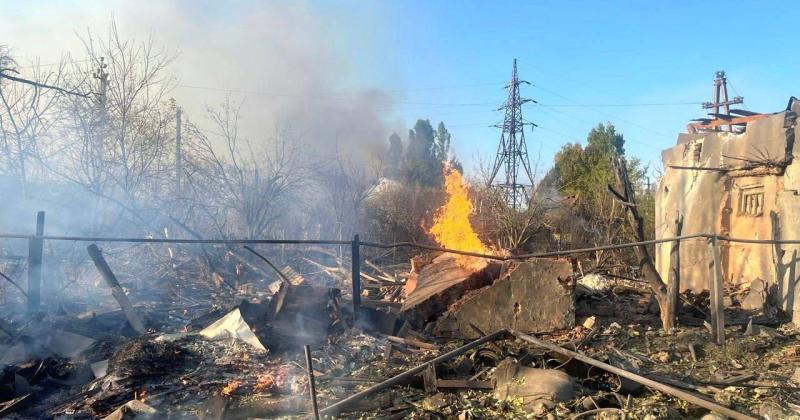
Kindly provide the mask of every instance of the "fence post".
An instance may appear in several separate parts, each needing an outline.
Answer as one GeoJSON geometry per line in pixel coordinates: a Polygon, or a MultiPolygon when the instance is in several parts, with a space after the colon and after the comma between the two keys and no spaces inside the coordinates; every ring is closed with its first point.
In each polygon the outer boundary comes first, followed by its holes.
{"type": "Polygon", "coordinates": [[[720,253],[716,235],[709,237],[709,244],[712,257],[710,295],[710,311],[712,334],[714,341],[719,345],[725,344],[725,332],[724,328],[725,324],[724,315],[723,288],[723,280],[720,253]]]}
{"type": "Polygon", "coordinates": [[[43,242],[42,238],[44,231],[44,226],[45,212],[40,210],[37,214],[36,235],[28,239],[28,311],[32,313],[36,312],[40,309],[41,295],[42,262],[43,254],[43,242]]]}
{"type": "MultiPolygon", "coordinates": [[[[670,255],[670,265],[667,280],[667,292],[666,313],[662,318],[662,322],[670,334],[677,324],[677,320],[680,296],[680,275],[681,271],[680,256],[680,250],[681,240],[677,239],[674,244],[671,244],[670,255]]],[[[680,237],[682,233],[683,218],[680,214],[675,221],[676,230],[675,237],[680,237]]]]}
{"type": "Polygon", "coordinates": [[[354,319],[358,319],[361,301],[361,288],[360,265],[360,246],[359,235],[355,234],[351,243],[351,256],[352,288],[352,295],[354,319]]]}

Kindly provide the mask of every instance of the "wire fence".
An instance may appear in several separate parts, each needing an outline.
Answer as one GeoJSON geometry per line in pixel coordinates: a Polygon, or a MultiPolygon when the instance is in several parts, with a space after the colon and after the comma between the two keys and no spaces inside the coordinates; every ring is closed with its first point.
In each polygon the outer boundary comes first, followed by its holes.
{"type": "MultiPolygon", "coordinates": [[[[0,233],[0,239],[28,240],[28,289],[27,294],[29,311],[34,312],[39,311],[43,252],[43,241],[56,241],[102,243],[192,244],[230,245],[351,245],[352,296],[354,314],[358,314],[360,309],[361,285],[360,251],[362,247],[382,249],[412,248],[503,261],[522,260],[568,256],[592,252],[623,249],[664,243],[703,239],[708,240],[712,248],[716,248],[719,242],[774,245],[787,244],[800,244],[800,239],[760,239],[738,238],[712,233],[699,233],[649,240],[558,251],[511,255],[498,255],[472,252],[411,242],[384,243],[360,241],[357,234],[352,240],[294,239],[198,239],[74,236],[44,235],[44,212],[40,212],[37,216],[36,234],[31,235],[6,233],[0,233]]],[[[714,286],[719,286],[720,279],[714,279],[714,286]]]]}
{"type": "MultiPolygon", "coordinates": [[[[686,235],[633,242],[567,250],[511,255],[500,255],[479,253],[435,246],[412,242],[383,243],[364,241],[358,241],[359,246],[383,249],[390,249],[407,247],[503,261],[565,256],[591,252],[622,249],[678,241],[696,239],[714,239],[724,242],[736,243],[777,245],[784,244],[800,244],[800,239],[787,239],[781,240],[738,238],[711,233],[698,233],[686,235]]],[[[54,241],[126,243],[201,244],[236,245],[352,245],[354,240],[325,240],[275,239],[192,239],[158,238],[114,237],[69,236],[11,234],[0,233],[0,239],[13,239],[54,241]]]]}

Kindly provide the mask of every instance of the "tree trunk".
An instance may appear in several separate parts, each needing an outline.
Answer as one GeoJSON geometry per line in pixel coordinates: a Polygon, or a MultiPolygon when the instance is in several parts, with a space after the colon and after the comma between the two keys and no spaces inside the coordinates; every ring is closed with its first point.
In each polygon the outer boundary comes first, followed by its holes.
{"type": "MultiPolygon", "coordinates": [[[[662,326],[667,333],[671,332],[675,326],[676,304],[670,304],[671,299],[666,286],[656,269],[649,251],[645,245],[636,245],[634,249],[642,274],[652,290],[660,309],[662,326]]],[[[645,241],[644,226],[644,219],[639,215],[635,200],[635,194],[628,175],[624,158],[618,155],[613,162],[616,180],[616,189],[608,185],[609,190],[626,208],[626,215],[628,222],[636,234],[637,242],[645,241]]],[[[674,292],[677,300],[677,289],[680,284],[676,283],[674,292]]]]}

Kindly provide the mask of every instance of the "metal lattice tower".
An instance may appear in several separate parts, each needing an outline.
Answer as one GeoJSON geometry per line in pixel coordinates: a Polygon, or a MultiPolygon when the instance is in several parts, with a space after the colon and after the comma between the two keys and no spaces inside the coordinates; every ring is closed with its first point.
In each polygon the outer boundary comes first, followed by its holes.
{"type": "Polygon", "coordinates": [[[495,126],[502,129],[499,146],[488,185],[503,190],[508,205],[514,209],[522,209],[528,206],[529,192],[533,183],[533,176],[528,156],[524,130],[525,124],[535,128],[536,125],[523,119],[522,112],[522,104],[529,102],[537,103],[533,100],[520,97],[520,84],[531,84],[526,81],[518,79],[517,66],[517,60],[514,59],[511,81],[507,87],[508,97],[502,107],[496,110],[504,110],[505,114],[503,123],[495,126]],[[505,176],[505,182],[494,182],[501,168],[504,168],[505,176]],[[519,175],[527,176],[527,180],[521,179],[519,175]],[[520,168],[525,172],[520,174],[520,168]]]}

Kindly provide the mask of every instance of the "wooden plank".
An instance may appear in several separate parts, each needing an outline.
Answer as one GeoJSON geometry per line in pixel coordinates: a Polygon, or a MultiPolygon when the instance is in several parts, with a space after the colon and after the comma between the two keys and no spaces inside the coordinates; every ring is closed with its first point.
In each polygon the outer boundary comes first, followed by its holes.
{"type": "Polygon", "coordinates": [[[419,274],[417,286],[406,299],[403,304],[402,310],[406,311],[437,294],[442,292],[449,288],[466,281],[475,273],[469,271],[460,266],[454,256],[450,254],[442,254],[434,259],[434,261],[421,269],[419,274]]]}
{"type": "Polygon", "coordinates": [[[439,350],[439,346],[421,341],[411,338],[405,338],[388,335],[387,338],[390,341],[397,343],[409,345],[424,349],[431,350],[439,350]]]}
{"type": "Polygon", "coordinates": [[[715,128],[721,126],[743,124],[765,118],[770,116],[773,114],[758,114],[749,116],[734,118],[727,120],[717,119],[701,123],[693,123],[688,125],[687,129],[689,133],[697,133],[699,130],[715,128]]]}
{"type": "Polygon", "coordinates": [[[92,244],[87,247],[87,251],[101,275],[111,290],[113,296],[117,301],[124,313],[130,325],[138,333],[143,335],[146,331],[143,322],[133,307],[113,272],[110,268],[96,244],[92,244]]]}
{"type": "MultiPolygon", "coordinates": [[[[667,315],[663,319],[669,318],[671,330],[675,326],[679,306],[680,282],[680,273],[681,269],[680,260],[680,240],[676,240],[672,245],[670,252],[670,266],[668,275],[667,294],[667,306],[666,304],[667,315]]],[[[676,231],[674,237],[681,237],[683,222],[683,216],[679,215],[675,222],[676,231]]],[[[669,334],[673,331],[667,331],[669,334]]]]}
{"type": "Polygon", "coordinates": [[[710,298],[710,307],[712,335],[716,344],[723,345],[725,341],[724,318],[723,283],[723,279],[719,246],[716,237],[709,238],[710,253],[712,254],[710,298]]]}

